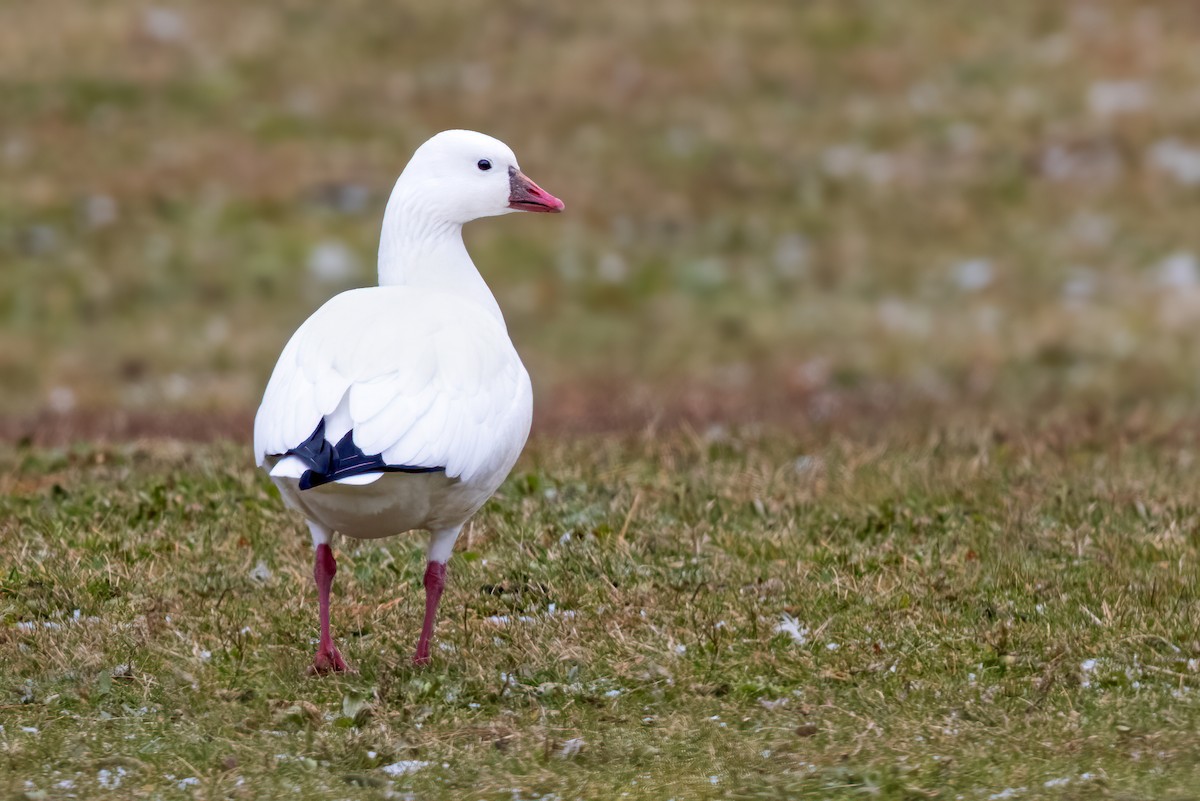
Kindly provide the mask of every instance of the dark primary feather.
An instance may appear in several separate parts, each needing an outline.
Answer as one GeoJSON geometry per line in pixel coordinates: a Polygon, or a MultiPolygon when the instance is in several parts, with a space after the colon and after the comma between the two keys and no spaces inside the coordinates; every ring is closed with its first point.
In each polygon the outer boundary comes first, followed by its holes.
{"type": "Polygon", "coordinates": [[[349,431],[336,445],[331,445],[325,437],[325,422],[323,418],[306,441],[286,452],[285,456],[297,456],[310,467],[302,475],[299,481],[299,489],[305,490],[352,476],[377,472],[427,473],[444,471],[445,467],[426,467],[406,465],[390,465],[385,463],[381,454],[368,455],[355,445],[353,439],[353,430],[349,431]]]}

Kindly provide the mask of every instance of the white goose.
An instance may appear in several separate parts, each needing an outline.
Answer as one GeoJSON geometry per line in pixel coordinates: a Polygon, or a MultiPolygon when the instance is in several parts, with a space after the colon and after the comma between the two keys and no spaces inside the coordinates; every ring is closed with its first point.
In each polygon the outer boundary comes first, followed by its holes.
{"type": "Polygon", "coordinates": [[[286,504],[306,516],[315,550],[314,575],[319,594],[320,640],[311,670],[320,673],[349,669],[330,633],[329,598],[336,565],[330,542],[335,532],[357,539],[379,538],[418,529],[429,530],[425,618],[413,663],[427,665],[439,598],[444,588],[447,561],[463,525],[501,485],[524,446],[531,424],[532,398],[529,377],[510,340],[498,304],[465,249],[460,228],[468,221],[515,211],[560,212],[564,204],[521,173],[512,150],[498,140],[476,132],[453,130],[438,134],[419,147],[396,183],[386,208],[379,252],[379,286],[348,291],[329,300],[298,329],[283,351],[268,384],[255,420],[254,445],[258,464],[268,469],[286,504]]]}

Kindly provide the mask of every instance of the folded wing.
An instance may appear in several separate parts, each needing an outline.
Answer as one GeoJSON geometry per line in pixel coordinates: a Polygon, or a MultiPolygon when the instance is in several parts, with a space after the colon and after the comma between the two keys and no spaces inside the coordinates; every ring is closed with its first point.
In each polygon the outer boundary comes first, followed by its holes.
{"type": "MultiPolygon", "coordinates": [[[[334,453],[338,465],[353,466],[356,472],[344,471],[346,479],[373,469],[424,472],[444,469],[447,476],[467,481],[503,467],[514,442],[519,449],[528,432],[529,380],[501,322],[480,307],[450,295],[398,286],[353,290],[334,297],[303,324],[285,348],[269,382],[255,422],[255,451],[260,466],[271,456],[293,456],[312,466],[310,455],[334,453]]],[[[338,479],[318,472],[315,484],[338,479]]]]}

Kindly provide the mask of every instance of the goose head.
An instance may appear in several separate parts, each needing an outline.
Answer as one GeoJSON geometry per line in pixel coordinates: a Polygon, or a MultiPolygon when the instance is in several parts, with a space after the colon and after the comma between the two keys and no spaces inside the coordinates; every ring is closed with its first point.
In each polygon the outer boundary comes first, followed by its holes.
{"type": "Polygon", "coordinates": [[[449,130],[435,135],[418,148],[400,177],[396,187],[413,203],[446,222],[460,225],[475,219],[518,211],[555,213],[563,211],[563,202],[547,192],[522,173],[512,150],[501,141],[481,133],[463,130],[449,130]]]}

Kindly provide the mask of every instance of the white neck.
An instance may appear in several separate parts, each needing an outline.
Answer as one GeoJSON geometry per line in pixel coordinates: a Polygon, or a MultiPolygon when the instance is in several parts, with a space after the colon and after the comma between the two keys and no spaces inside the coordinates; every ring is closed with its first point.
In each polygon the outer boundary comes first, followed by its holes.
{"type": "Polygon", "coordinates": [[[393,191],[386,208],[381,234],[378,262],[379,286],[402,285],[434,289],[461,296],[480,305],[504,324],[502,313],[492,293],[470,258],[463,241],[461,224],[442,221],[412,193],[405,190],[402,177],[393,191]]]}

